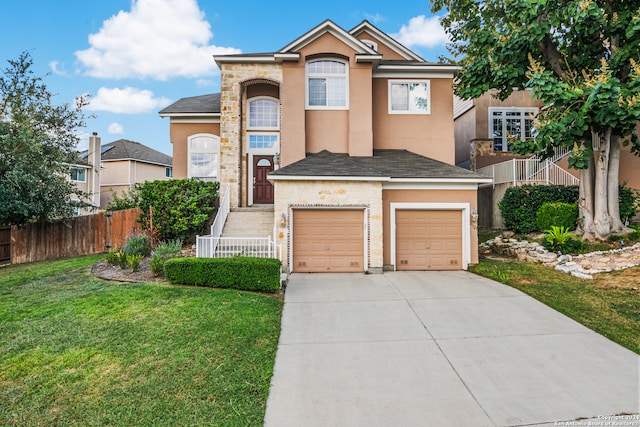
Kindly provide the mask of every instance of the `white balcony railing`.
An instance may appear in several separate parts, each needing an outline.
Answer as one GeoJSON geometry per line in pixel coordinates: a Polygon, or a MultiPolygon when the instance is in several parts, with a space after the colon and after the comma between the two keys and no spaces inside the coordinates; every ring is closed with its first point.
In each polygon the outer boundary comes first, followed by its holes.
{"type": "Polygon", "coordinates": [[[478,169],[476,172],[493,178],[493,184],[511,183],[516,186],[519,183],[535,183],[549,185],[579,185],[579,179],[575,177],[565,170],[554,163],[548,160],[541,162],[536,159],[513,159],[508,161],[499,163],[478,169]]]}
{"type": "Polygon", "coordinates": [[[246,256],[264,258],[281,258],[281,247],[270,237],[259,238],[247,237],[225,237],[203,236],[196,236],[196,257],[203,258],[228,258],[238,256],[246,256]]]}

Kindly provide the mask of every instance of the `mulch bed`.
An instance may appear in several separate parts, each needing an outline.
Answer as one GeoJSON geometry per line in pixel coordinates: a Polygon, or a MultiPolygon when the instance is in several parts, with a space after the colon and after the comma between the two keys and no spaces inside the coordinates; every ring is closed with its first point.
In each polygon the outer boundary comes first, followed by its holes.
{"type": "Polygon", "coordinates": [[[150,258],[146,257],[142,261],[137,269],[133,272],[129,269],[123,269],[118,266],[110,264],[103,260],[95,264],[92,268],[92,274],[101,279],[113,281],[126,282],[164,283],[167,282],[166,281],[162,274],[156,275],[152,272],[149,263],[150,258]]]}

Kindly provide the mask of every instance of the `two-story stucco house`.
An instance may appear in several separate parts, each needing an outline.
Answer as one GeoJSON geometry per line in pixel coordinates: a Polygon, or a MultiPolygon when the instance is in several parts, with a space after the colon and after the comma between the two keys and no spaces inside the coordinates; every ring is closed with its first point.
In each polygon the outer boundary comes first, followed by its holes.
{"type": "Polygon", "coordinates": [[[427,62],[366,21],[347,31],[328,19],[275,52],[218,56],[214,57],[221,71],[221,93],[181,99],[160,112],[161,117],[170,117],[170,132],[173,145],[174,176],[217,180],[230,192],[232,208],[273,204],[275,237],[283,248],[283,261],[291,272],[381,272],[385,269],[410,270],[437,270],[466,269],[469,264],[477,262],[477,187],[488,178],[455,166],[452,83],[457,69],[451,65],[427,62]]]}

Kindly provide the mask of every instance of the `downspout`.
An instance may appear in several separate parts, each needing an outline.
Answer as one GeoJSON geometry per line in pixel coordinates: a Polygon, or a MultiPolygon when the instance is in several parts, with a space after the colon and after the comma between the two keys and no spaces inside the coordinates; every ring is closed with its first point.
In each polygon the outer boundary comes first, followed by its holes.
{"type": "Polygon", "coordinates": [[[243,86],[240,82],[238,85],[239,95],[239,115],[238,126],[239,130],[238,135],[239,150],[238,167],[238,190],[239,188],[238,197],[238,207],[242,207],[242,203],[243,175],[242,166],[243,144],[242,130],[243,112],[243,101],[242,97],[243,91],[243,86]]]}

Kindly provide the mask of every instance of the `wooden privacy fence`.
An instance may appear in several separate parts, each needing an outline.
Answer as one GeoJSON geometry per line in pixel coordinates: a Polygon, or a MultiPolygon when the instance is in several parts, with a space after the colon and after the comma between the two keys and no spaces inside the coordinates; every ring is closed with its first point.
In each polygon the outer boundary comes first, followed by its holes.
{"type": "MultiPolygon", "coordinates": [[[[76,217],[66,222],[54,223],[42,223],[30,224],[20,227],[14,225],[10,227],[9,251],[11,264],[17,264],[54,259],[101,253],[123,245],[127,237],[141,230],[138,220],[141,212],[139,208],[76,217]]],[[[6,251],[0,240],[0,257],[6,251]]],[[[0,228],[0,239],[3,235],[3,231],[9,228],[0,228]]]]}

